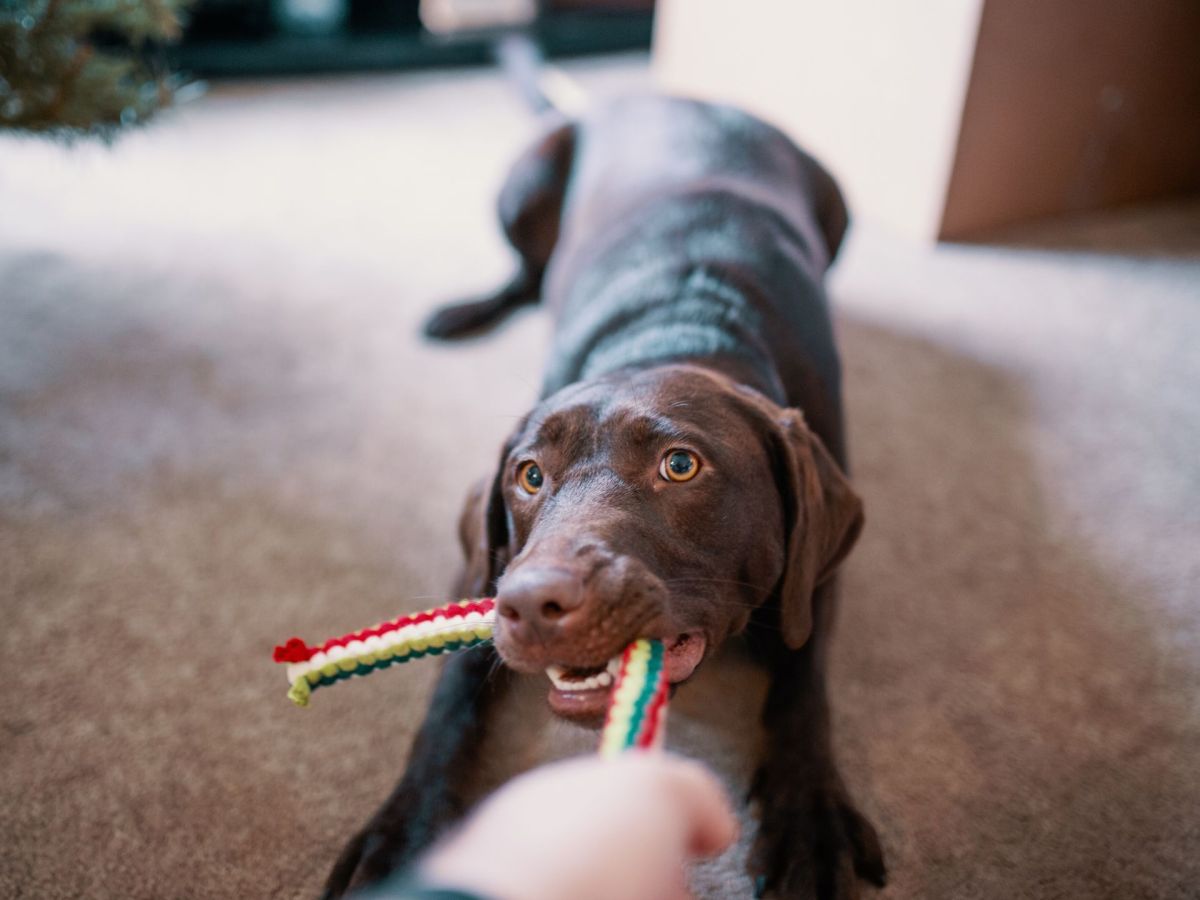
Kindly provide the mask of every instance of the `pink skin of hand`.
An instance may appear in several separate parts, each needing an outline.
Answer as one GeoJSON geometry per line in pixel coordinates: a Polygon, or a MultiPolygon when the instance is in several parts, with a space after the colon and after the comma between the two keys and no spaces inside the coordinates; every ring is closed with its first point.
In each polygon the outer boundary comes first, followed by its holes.
{"type": "Polygon", "coordinates": [[[723,787],[701,764],[662,754],[628,752],[616,759],[580,758],[548,765],[513,780],[482,804],[460,829],[434,848],[420,868],[426,880],[439,886],[456,887],[498,900],[672,900],[689,897],[684,869],[689,861],[717,855],[735,841],[738,827],[723,787]]]}

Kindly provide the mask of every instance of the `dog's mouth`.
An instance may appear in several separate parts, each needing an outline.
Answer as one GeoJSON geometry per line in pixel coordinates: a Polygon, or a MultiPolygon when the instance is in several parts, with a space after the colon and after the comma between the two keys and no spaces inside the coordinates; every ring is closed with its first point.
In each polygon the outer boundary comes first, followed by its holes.
{"type": "MultiPolygon", "coordinates": [[[[573,667],[555,663],[545,669],[551,684],[548,699],[552,711],[562,717],[588,724],[601,724],[607,709],[610,694],[620,669],[622,655],[618,654],[602,665],[590,667],[573,667]]],[[[666,676],[670,685],[678,684],[691,676],[703,658],[706,647],[706,638],[700,632],[686,632],[664,640],[666,676]]]]}

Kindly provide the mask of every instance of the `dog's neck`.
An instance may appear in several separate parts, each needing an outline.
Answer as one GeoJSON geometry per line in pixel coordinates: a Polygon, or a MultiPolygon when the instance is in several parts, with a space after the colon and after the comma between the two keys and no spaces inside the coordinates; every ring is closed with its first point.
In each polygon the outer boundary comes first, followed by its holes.
{"type": "Polygon", "coordinates": [[[618,277],[600,286],[588,306],[577,311],[555,336],[556,347],[542,388],[545,397],[576,381],[591,380],[619,370],[686,362],[714,368],[780,402],[787,396],[763,336],[761,318],[740,288],[707,266],[695,266],[683,277],[642,269],[633,278],[618,277]]]}

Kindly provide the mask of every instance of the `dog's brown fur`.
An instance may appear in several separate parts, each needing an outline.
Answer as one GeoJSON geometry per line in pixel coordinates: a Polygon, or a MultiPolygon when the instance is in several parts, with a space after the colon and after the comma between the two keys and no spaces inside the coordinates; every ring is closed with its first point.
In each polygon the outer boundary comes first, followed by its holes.
{"type": "MultiPolygon", "coordinates": [[[[443,310],[429,322],[429,333],[445,338],[488,325],[516,306],[540,298],[556,317],[557,329],[541,401],[508,440],[495,474],[470,495],[459,527],[467,563],[460,589],[465,594],[495,593],[500,616],[495,648],[509,669],[532,674],[553,662],[583,668],[602,664],[635,636],[688,637],[711,651],[733,634],[743,634],[772,679],[762,713],[768,743],[752,788],[763,813],[750,864],[761,888],[786,896],[852,897],[859,878],[882,885],[885,871],[878,840],[844,790],[831,750],[824,666],[835,592],[833,574],[856,540],[862,523],[861,505],[846,479],[839,369],[822,281],[847,224],[837,187],[821,167],[772,128],[736,110],[680,100],[637,97],[553,130],[517,162],[500,198],[501,220],[523,263],[514,281],[492,296],[443,310]],[[696,477],[679,484],[661,476],[662,459],[682,448],[698,460],[696,477]],[[521,466],[536,463],[544,481],[535,491],[520,482],[521,466]]],[[[433,702],[434,721],[419,734],[408,771],[392,797],[346,850],[330,878],[330,893],[339,894],[351,881],[372,882],[405,863],[466,809],[465,774],[484,737],[487,710],[513,677],[495,668],[491,654],[472,653],[448,662],[433,702]]]]}

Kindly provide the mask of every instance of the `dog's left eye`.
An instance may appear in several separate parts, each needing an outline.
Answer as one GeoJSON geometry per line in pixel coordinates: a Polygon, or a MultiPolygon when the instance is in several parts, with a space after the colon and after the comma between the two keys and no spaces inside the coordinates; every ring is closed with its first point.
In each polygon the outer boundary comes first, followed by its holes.
{"type": "Polygon", "coordinates": [[[678,449],[674,449],[667,452],[660,463],[659,474],[666,480],[673,482],[685,482],[690,480],[698,473],[700,466],[699,459],[690,451],[678,449]]]}

